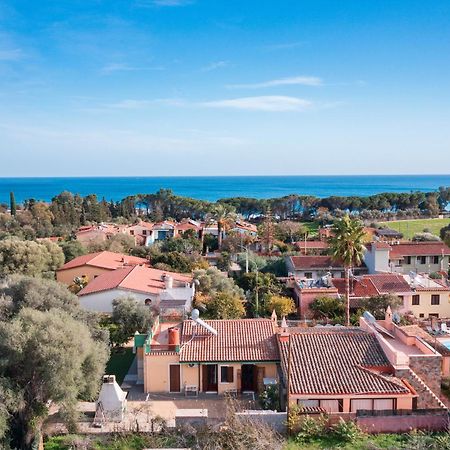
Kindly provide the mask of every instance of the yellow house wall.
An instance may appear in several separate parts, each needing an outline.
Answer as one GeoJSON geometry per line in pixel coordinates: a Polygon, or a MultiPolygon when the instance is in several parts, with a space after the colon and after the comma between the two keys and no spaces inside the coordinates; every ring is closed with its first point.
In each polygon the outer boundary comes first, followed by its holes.
{"type": "Polygon", "coordinates": [[[439,314],[439,318],[450,318],[450,299],[449,292],[429,291],[427,292],[416,292],[419,296],[420,294],[419,305],[412,305],[412,296],[408,296],[405,300],[406,311],[407,310],[411,311],[415,317],[420,318],[422,313],[424,318],[428,318],[430,314],[439,314]],[[431,295],[440,295],[440,300],[439,305],[431,305],[431,295]]]}
{"type": "MultiPolygon", "coordinates": [[[[146,393],[155,392],[170,392],[169,377],[169,364],[175,364],[179,363],[179,354],[169,354],[165,355],[144,355],[144,390],[146,393]]],[[[181,371],[181,384],[183,387],[183,377],[185,368],[182,364],[181,371]]]]}
{"type": "MultiPolygon", "coordinates": [[[[179,354],[157,355],[150,355],[143,355],[143,369],[144,391],[148,393],[165,392],[170,392],[169,365],[179,363],[179,354]]],[[[240,390],[241,381],[239,376],[241,368],[241,363],[235,363],[231,364],[226,363],[222,364],[218,363],[218,394],[222,394],[231,389],[235,389],[240,390]],[[220,379],[220,366],[233,366],[233,383],[222,383],[220,379]]],[[[181,390],[184,390],[185,385],[193,385],[197,386],[198,390],[202,392],[203,379],[202,365],[196,364],[191,367],[187,364],[181,364],[180,374],[181,376],[181,390]]],[[[275,362],[265,364],[256,364],[256,367],[265,367],[265,377],[277,378],[277,370],[275,362]]]]}
{"type": "Polygon", "coordinates": [[[64,269],[56,272],[56,277],[57,281],[67,285],[71,285],[75,277],[80,277],[85,274],[88,278],[88,281],[93,281],[94,277],[110,271],[110,270],[98,267],[84,265],[84,266],[77,267],[68,269],[64,269]]]}
{"type": "MultiPolygon", "coordinates": [[[[240,376],[242,363],[218,363],[218,394],[223,394],[229,390],[233,390],[235,389],[239,391],[241,388],[241,383],[240,376]],[[222,383],[220,377],[221,369],[219,369],[223,366],[233,366],[233,383],[222,383]]],[[[265,377],[277,378],[277,373],[276,364],[265,363],[267,364],[255,364],[256,367],[265,367],[265,377]]],[[[201,392],[203,383],[203,373],[200,369],[200,379],[201,381],[199,389],[201,392]]]]}

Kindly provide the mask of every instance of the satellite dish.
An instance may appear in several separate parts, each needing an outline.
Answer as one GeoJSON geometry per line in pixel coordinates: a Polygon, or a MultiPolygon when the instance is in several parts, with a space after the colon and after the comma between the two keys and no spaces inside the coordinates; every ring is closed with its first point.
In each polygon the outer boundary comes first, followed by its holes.
{"type": "Polygon", "coordinates": [[[363,317],[367,322],[372,324],[376,322],[376,320],[374,316],[368,311],[366,311],[363,313],[363,317]]]}

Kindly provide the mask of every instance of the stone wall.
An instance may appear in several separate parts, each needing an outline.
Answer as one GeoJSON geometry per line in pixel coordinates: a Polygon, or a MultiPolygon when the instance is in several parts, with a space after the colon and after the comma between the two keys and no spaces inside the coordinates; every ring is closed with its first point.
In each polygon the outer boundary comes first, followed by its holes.
{"type": "Polygon", "coordinates": [[[440,396],[441,386],[441,362],[442,357],[439,355],[432,356],[432,355],[425,356],[409,356],[409,366],[412,371],[416,373],[419,378],[432,390],[435,395],[440,396]]]}
{"type": "Polygon", "coordinates": [[[415,372],[408,368],[409,369],[398,369],[394,372],[396,377],[406,379],[418,394],[417,409],[430,409],[445,408],[445,406],[439,399],[436,395],[424,382],[415,372]]]}

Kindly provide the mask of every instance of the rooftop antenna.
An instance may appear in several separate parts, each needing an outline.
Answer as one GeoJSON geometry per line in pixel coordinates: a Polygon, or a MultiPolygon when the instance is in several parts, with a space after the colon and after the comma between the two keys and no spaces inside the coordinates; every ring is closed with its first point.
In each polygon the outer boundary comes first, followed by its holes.
{"type": "Polygon", "coordinates": [[[191,319],[197,324],[201,326],[214,335],[217,336],[218,332],[216,330],[201,319],[199,317],[200,314],[198,309],[193,309],[191,313],[191,319]]]}

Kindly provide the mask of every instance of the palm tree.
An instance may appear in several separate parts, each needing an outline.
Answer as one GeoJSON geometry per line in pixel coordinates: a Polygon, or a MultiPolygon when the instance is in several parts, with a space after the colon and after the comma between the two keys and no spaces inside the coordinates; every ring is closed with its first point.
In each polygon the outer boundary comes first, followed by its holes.
{"type": "Polygon", "coordinates": [[[336,261],[340,261],[343,265],[345,270],[345,286],[346,308],[346,318],[347,326],[350,326],[350,269],[355,266],[360,266],[365,249],[364,245],[365,235],[363,225],[359,220],[351,218],[347,215],[334,222],[332,230],[334,235],[329,239],[331,254],[336,261]]]}
{"type": "Polygon", "coordinates": [[[229,228],[231,223],[235,221],[237,216],[234,207],[227,204],[218,203],[214,206],[209,215],[209,220],[217,222],[218,232],[218,244],[219,250],[222,246],[223,232],[229,228]]]}

